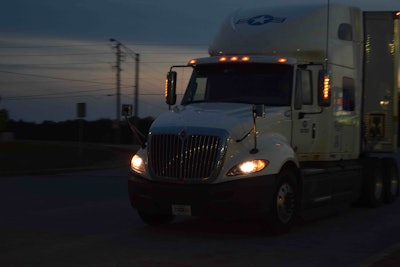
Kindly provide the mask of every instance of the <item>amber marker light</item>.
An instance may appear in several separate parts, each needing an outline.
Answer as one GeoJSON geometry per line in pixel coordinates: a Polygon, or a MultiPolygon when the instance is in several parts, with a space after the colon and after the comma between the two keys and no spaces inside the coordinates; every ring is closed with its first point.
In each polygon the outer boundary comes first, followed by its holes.
{"type": "Polygon", "coordinates": [[[229,59],[232,61],[237,61],[238,59],[238,57],[236,56],[234,56],[229,59]]]}
{"type": "Polygon", "coordinates": [[[189,65],[194,65],[198,62],[197,61],[196,59],[192,59],[189,61],[189,65]]]}
{"type": "Polygon", "coordinates": [[[284,63],[288,61],[287,60],[286,58],[278,58],[278,60],[276,60],[280,63],[284,63]]]}
{"type": "Polygon", "coordinates": [[[165,81],[165,97],[167,97],[168,87],[168,78],[166,78],[165,81]]]}
{"type": "Polygon", "coordinates": [[[244,58],[243,56],[241,60],[244,61],[250,61],[250,57],[248,56],[244,56],[244,58]]]}
{"type": "Polygon", "coordinates": [[[329,75],[325,75],[324,78],[323,93],[323,97],[325,100],[329,98],[330,81],[330,79],[329,75]]]}
{"type": "Polygon", "coordinates": [[[224,62],[228,60],[227,59],[226,57],[220,57],[219,60],[220,62],[224,62]]]}

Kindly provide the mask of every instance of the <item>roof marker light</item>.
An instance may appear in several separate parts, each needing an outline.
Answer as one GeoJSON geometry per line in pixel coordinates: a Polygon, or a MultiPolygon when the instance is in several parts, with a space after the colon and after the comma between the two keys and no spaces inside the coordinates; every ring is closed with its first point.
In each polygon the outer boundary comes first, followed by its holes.
{"type": "Polygon", "coordinates": [[[277,62],[282,63],[283,63],[287,62],[287,58],[279,58],[278,57],[277,62]]]}
{"type": "Polygon", "coordinates": [[[219,60],[220,62],[224,62],[228,60],[227,59],[226,57],[220,57],[219,60]]]}
{"type": "Polygon", "coordinates": [[[250,57],[249,56],[245,56],[240,59],[243,61],[250,61],[250,57]]]}
{"type": "Polygon", "coordinates": [[[197,63],[197,60],[196,59],[192,59],[189,61],[189,65],[193,65],[197,63]]]}
{"type": "Polygon", "coordinates": [[[230,61],[238,61],[238,57],[236,56],[234,56],[230,58],[230,61]]]}

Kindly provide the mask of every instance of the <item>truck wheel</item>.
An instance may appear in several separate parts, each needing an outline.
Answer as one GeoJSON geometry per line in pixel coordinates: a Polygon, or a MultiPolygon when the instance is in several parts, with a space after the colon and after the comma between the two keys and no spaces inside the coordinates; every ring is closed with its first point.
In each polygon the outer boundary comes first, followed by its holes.
{"type": "Polygon", "coordinates": [[[362,196],[363,201],[367,206],[372,207],[377,207],[381,205],[383,201],[384,195],[384,178],[383,174],[382,161],[378,158],[368,158],[364,160],[363,172],[363,176],[364,182],[362,196]]]}
{"type": "Polygon", "coordinates": [[[158,226],[168,224],[168,223],[172,222],[175,217],[174,215],[166,214],[158,214],[150,213],[138,210],[138,213],[143,222],[150,226],[158,226]]]}
{"type": "Polygon", "coordinates": [[[384,182],[384,202],[387,203],[393,203],[398,195],[399,193],[399,179],[397,163],[395,159],[393,158],[383,158],[382,161],[383,168],[384,182]]]}
{"type": "Polygon", "coordinates": [[[273,198],[271,213],[271,220],[273,231],[280,233],[284,233],[289,231],[293,224],[295,220],[297,214],[298,208],[298,189],[295,175],[292,171],[287,169],[283,169],[278,175],[277,180],[277,184],[273,198]]]}

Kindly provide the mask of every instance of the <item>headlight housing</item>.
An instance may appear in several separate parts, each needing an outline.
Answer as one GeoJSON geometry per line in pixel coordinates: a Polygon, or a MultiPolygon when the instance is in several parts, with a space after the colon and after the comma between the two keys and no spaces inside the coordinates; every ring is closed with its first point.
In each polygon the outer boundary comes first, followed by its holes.
{"type": "Polygon", "coordinates": [[[146,170],[145,166],[144,161],[141,157],[136,154],[132,157],[131,162],[131,169],[134,171],[138,173],[145,173],[146,171],[146,170]]]}
{"type": "Polygon", "coordinates": [[[267,160],[259,159],[254,159],[256,160],[251,160],[243,162],[231,168],[227,174],[227,176],[247,175],[253,173],[258,172],[262,170],[268,165],[268,161],[267,160]]]}

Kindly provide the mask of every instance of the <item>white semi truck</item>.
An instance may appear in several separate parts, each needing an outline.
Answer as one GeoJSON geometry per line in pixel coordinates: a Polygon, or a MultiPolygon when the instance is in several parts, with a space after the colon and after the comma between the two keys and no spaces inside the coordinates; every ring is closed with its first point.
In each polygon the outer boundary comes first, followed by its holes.
{"type": "Polygon", "coordinates": [[[176,215],[205,216],[230,218],[259,216],[268,220],[269,226],[279,231],[289,230],[297,216],[320,214],[342,205],[359,201],[375,207],[383,203],[392,203],[399,194],[399,181],[397,163],[394,157],[397,147],[398,105],[399,11],[366,12],[356,7],[335,5],[327,6],[306,5],[300,6],[241,9],[227,17],[209,49],[210,57],[194,59],[184,66],[173,66],[167,76],[165,91],[170,110],[157,118],[152,125],[145,143],[132,159],[128,186],[131,203],[145,223],[152,225],[170,222],[176,215]],[[175,106],[177,73],[174,69],[182,67],[192,68],[192,75],[180,104],[175,106]]]}

